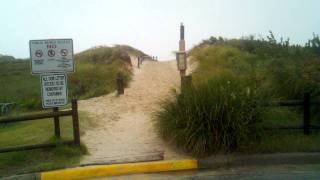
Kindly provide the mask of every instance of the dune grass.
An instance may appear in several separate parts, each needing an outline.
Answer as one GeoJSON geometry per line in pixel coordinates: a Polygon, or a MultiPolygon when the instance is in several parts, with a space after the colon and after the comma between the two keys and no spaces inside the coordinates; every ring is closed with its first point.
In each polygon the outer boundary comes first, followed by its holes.
{"type": "MultiPolygon", "coordinates": [[[[283,100],[302,99],[304,91],[310,92],[312,99],[316,99],[320,94],[319,72],[320,66],[320,54],[313,50],[318,47],[289,45],[288,41],[277,43],[272,34],[268,41],[261,39],[235,39],[231,40],[211,38],[192,49],[190,53],[192,60],[198,62],[198,68],[192,73],[193,87],[181,95],[176,95],[174,99],[170,99],[162,103],[162,108],[157,115],[159,131],[162,136],[194,156],[205,156],[214,153],[226,153],[235,152],[248,153],[301,152],[320,151],[319,138],[319,132],[313,131],[312,136],[305,136],[301,130],[282,130],[264,131],[262,127],[297,126],[302,126],[302,108],[262,107],[263,103],[272,100],[283,100]]],[[[312,107],[312,124],[320,124],[319,114],[316,107],[312,107]]]]}
{"type": "MultiPolygon", "coordinates": [[[[75,73],[68,74],[68,88],[69,100],[73,97],[80,99],[84,99],[110,93],[115,90],[115,81],[117,73],[121,73],[125,79],[125,85],[129,84],[132,75],[131,68],[131,63],[129,55],[143,55],[144,53],[129,46],[122,45],[118,45],[114,47],[108,47],[102,46],[89,49],[75,55],[75,61],[76,67],[75,73]]],[[[13,57],[11,58],[0,59],[0,103],[15,102],[21,109],[28,110],[36,110],[41,109],[40,77],[36,75],[31,75],[30,62],[29,60],[14,59],[13,57]]]]}
{"type": "Polygon", "coordinates": [[[258,135],[259,128],[256,126],[261,120],[261,115],[262,111],[258,100],[259,92],[245,79],[241,79],[232,75],[225,75],[218,78],[210,79],[207,83],[203,83],[185,91],[182,95],[177,95],[173,101],[164,101],[163,108],[157,115],[160,120],[157,127],[160,127],[160,133],[168,140],[175,142],[181,148],[196,156],[204,156],[221,151],[230,151],[236,147],[246,143],[258,135]]]}
{"type": "Polygon", "coordinates": [[[104,62],[97,63],[87,62],[88,61],[79,62],[76,66],[77,71],[69,76],[68,81],[70,85],[69,90],[71,97],[76,97],[79,99],[84,99],[92,97],[96,97],[101,95],[110,93],[116,89],[116,78],[118,73],[122,74],[124,78],[125,86],[129,84],[132,74],[129,64],[124,63],[120,61],[113,61],[108,63],[104,62]]]}

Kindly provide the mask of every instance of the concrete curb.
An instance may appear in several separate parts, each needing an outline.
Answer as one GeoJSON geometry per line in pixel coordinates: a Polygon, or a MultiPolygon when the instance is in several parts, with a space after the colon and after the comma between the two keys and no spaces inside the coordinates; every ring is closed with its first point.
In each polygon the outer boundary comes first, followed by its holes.
{"type": "Polygon", "coordinates": [[[265,154],[243,155],[216,155],[202,159],[198,159],[198,164],[199,168],[214,168],[226,167],[249,166],[260,166],[269,165],[292,164],[320,164],[320,153],[276,153],[274,154],[265,154]]]}
{"type": "Polygon", "coordinates": [[[40,174],[38,173],[32,173],[34,174],[29,174],[17,175],[8,177],[0,178],[2,180],[40,180],[40,174]]]}
{"type": "Polygon", "coordinates": [[[139,173],[144,173],[157,172],[170,171],[185,170],[198,169],[198,165],[197,160],[177,160],[173,161],[166,161],[150,162],[138,163],[120,164],[101,166],[91,166],[61,170],[54,171],[44,172],[40,174],[42,180],[49,180],[78,179],[92,178],[96,177],[111,176],[128,174],[139,173]]]}

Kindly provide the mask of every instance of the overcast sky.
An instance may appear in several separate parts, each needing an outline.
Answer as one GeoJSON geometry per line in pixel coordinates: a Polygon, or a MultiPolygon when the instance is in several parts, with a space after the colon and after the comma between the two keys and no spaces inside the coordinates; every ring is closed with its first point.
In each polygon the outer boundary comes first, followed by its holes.
{"type": "Polygon", "coordinates": [[[29,57],[28,41],[32,39],[59,38],[73,38],[75,52],[79,52],[88,48],[99,45],[127,44],[137,48],[153,56],[157,56],[161,59],[174,59],[172,52],[178,49],[179,31],[179,25],[182,21],[186,27],[186,43],[188,48],[211,36],[221,36],[229,38],[236,38],[247,35],[267,35],[269,30],[273,31],[276,37],[289,37],[293,43],[302,43],[312,37],[312,33],[320,33],[320,15],[318,11],[320,4],[320,0],[1,0],[0,9],[0,53],[12,55],[22,58],[29,57]]]}

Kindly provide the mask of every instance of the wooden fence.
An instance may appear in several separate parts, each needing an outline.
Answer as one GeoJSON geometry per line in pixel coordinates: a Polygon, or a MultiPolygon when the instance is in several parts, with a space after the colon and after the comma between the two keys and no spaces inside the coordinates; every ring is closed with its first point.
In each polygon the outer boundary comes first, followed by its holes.
{"type": "Polygon", "coordinates": [[[16,105],[16,103],[12,102],[10,103],[0,103],[0,116],[6,115],[6,114],[10,113],[10,112],[16,105]]]}
{"type": "Polygon", "coordinates": [[[58,117],[68,116],[72,116],[73,134],[73,140],[71,141],[63,141],[44,144],[40,144],[21,146],[8,147],[4,148],[0,148],[0,153],[16,151],[30,150],[33,149],[45,148],[54,147],[63,144],[71,145],[71,144],[75,145],[80,146],[80,131],[79,127],[78,110],[77,100],[72,100],[72,108],[71,110],[61,111],[60,112],[58,108],[53,108],[53,112],[37,114],[29,115],[25,115],[21,116],[13,117],[0,118],[0,124],[4,124],[20,122],[26,121],[37,120],[41,120],[49,118],[53,118],[54,122],[55,132],[54,132],[56,137],[60,138],[60,118],[58,117]]]}
{"type": "MultiPolygon", "coordinates": [[[[311,131],[309,130],[314,129],[320,129],[320,126],[311,124],[311,106],[315,105],[319,106],[320,102],[318,101],[311,101],[310,98],[310,93],[306,92],[302,100],[296,100],[278,101],[274,101],[263,104],[261,105],[264,107],[281,107],[286,106],[290,107],[295,106],[299,106],[303,107],[303,126],[299,127],[292,126],[274,127],[264,127],[263,129],[267,130],[280,129],[287,130],[294,129],[296,130],[303,129],[304,134],[309,135],[311,131]]],[[[188,89],[192,87],[192,78],[191,74],[186,76],[181,76],[181,94],[182,94],[188,89]]]]}
{"type": "Polygon", "coordinates": [[[318,125],[312,125],[311,122],[311,106],[314,105],[320,105],[320,102],[318,101],[311,101],[310,98],[310,93],[306,92],[304,95],[303,100],[295,100],[279,101],[275,101],[264,104],[262,105],[266,107],[283,106],[289,106],[287,107],[294,106],[302,106],[303,108],[303,126],[299,127],[292,126],[278,127],[274,128],[276,127],[271,128],[267,127],[263,128],[267,130],[276,129],[303,129],[304,134],[309,135],[311,129],[320,129],[320,126],[318,125]]]}

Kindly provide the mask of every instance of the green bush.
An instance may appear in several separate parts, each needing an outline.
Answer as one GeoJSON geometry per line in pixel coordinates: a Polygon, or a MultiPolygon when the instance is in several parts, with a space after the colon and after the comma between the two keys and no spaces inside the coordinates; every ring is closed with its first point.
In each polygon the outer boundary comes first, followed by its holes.
{"type": "MultiPolygon", "coordinates": [[[[262,83],[265,85],[266,91],[270,95],[277,99],[288,99],[286,100],[302,98],[303,92],[307,91],[311,93],[313,97],[320,96],[320,90],[319,71],[320,67],[320,43],[319,36],[314,34],[312,39],[309,40],[304,46],[291,44],[290,43],[289,39],[280,38],[279,42],[270,30],[270,34],[265,38],[256,38],[253,36],[246,37],[239,39],[229,39],[212,37],[204,41],[191,50],[191,55],[196,57],[203,65],[207,64],[211,68],[215,67],[219,71],[230,71],[235,72],[235,67],[240,65],[246,57],[236,57],[239,61],[232,63],[231,59],[227,56],[224,57],[219,54],[229,55],[224,51],[230,51],[230,48],[236,49],[243,54],[248,53],[253,56],[252,61],[255,67],[254,68],[259,70],[260,75],[263,79],[262,83]],[[219,57],[220,61],[217,67],[216,64],[210,63],[215,57],[213,56],[219,57]],[[224,66],[221,68],[220,62],[223,64],[229,64],[229,66],[224,66]],[[207,58],[203,58],[206,54],[207,58]]],[[[240,74],[245,73],[253,68],[245,68],[240,70],[240,74]]],[[[211,74],[215,72],[217,71],[211,71],[211,74]]]]}
{"type": "Polygon", "coordinates": [[[119,62],[116,61],[111,64],[107,64],[101,63],[97,64],[91,63],[79,63],[77,66],[77,71],[70,76],[69,81],[70,87],[71,85],[70,92],[70,96],[78,97],[83,98],[87,98],[94,97],[109,93],[115,89],[116,80],[116,76],[119,71],[123,72],[127,84],[130,80],[132,74],[130,70],[124,70],[119,62]]]}
{"type": "Polygon", "coordinates": [[[111,47],[101,46],[92,48],[82,52],[76,55],[76,72],[70,75],[69,79],[70,89],[70,96],[82,98],[87,98],[94,97],[109,93],[116,89],[116,76],[120,71],[123,76],[125,81],[125,85],[127,86],[132,77],[131,60],[129,54],[135,53],[140,55],[143,53],[129,46],[121,46],[117,45],[119,46],[111,47]]]}
{"type": "Polygon", "coordinates": [[[260,70],[259,65],[262,61],[256,55],[246,52],[240,50],[230,46],[216,45],[197,49],[192,51],[192,55],[193,59],[199,62],[198,67],[193,75],[196,81],[200,81],[208,79],[213,77],[222,73],[226,73],[227,72],[235,74],[239,76],[247,76],[251,73],[255,74],[258,73],[262,73],[257,71],[260,70]]]}
{"type": "Polygon", "coordinates": [[[259,97],[261,97],[253,82],[246,78],[241,77],[225,73],[209,80],[205,83],[198,84],[197,86],[185,91],[183,95],[176,95],[174,100],[162,102],[162,110],[157,113],[158,125],[160,134],[167,140],[172,140],[175,144],[196,156],[204,156],[215,152],[222,151],[226,152],[236,150],[238,146],[249,142],[258,137],[258,125],[261,120],[261,114],[262,110],[259,106],[259,97]]]}

